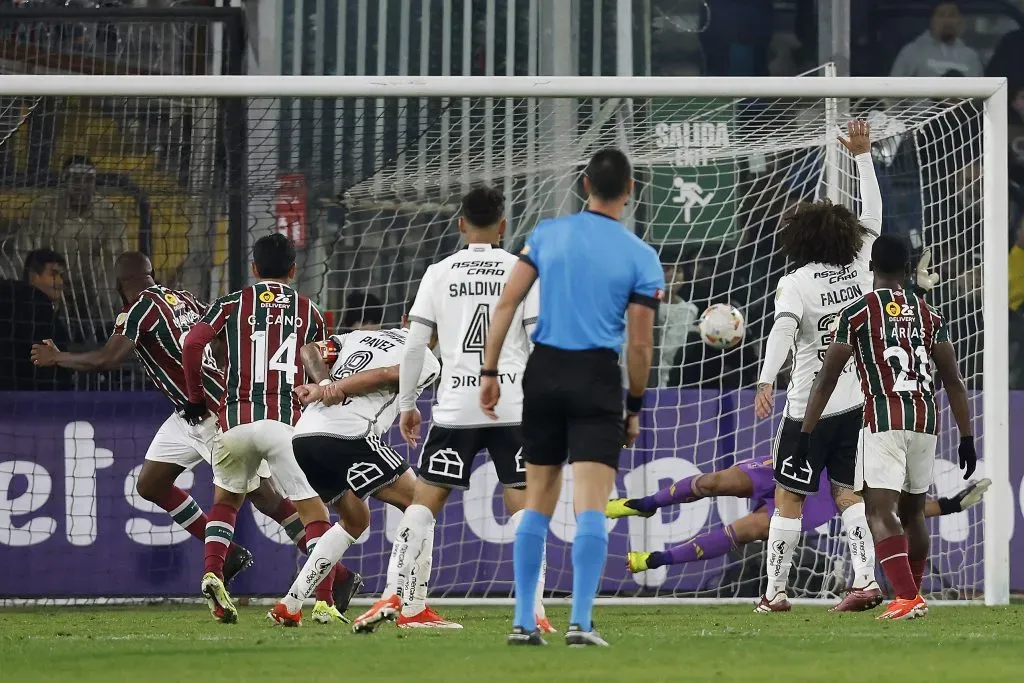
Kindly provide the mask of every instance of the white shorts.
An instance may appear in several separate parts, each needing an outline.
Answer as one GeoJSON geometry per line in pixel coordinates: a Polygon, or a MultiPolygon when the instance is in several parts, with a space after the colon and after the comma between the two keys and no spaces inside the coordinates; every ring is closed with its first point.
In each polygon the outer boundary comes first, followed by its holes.
{"type": "Polygon", "coordinates": [[[865,427],[861,433],[854,489],[861,492],[865,484],[869,487],[918,494],[927,493],[932,483],[937,439],[935,435],[903,430],[897,430],[873,433],[865,427]]]}
{"type": "Polygon", "coordinates": [[[292,500],[303,500],[316,497],[316,493],[310,486],[304,474],[296,462],[291,443],[294,427],[275,420],[260,420],[255,422],[236,426],[218,435],[213,464],[215,476],[220,482],[218,486],[233,493],[246,493],[245,486],[258,471],[264,461],[269,464],[270,476],[281,495],[292,500]]]}
{"type": "MultiPolygon", "coordinates": [[[[189,425],[178,413],[172,413],[159,428],[145,455],[145,460],[172,464],[190,470],[201,462],[212,463],[212,456],[218,431],[217,419],[212,415],[197,426],[189,425]]],[[[259,487],[259,478],[270,478],[270,469],[265,462],[261,462],[253,479],[248,482],[245,494],[259,487]]],[[[223,488],[217,478],[215,469],[214,476],[214,483],[223,488]]]]}

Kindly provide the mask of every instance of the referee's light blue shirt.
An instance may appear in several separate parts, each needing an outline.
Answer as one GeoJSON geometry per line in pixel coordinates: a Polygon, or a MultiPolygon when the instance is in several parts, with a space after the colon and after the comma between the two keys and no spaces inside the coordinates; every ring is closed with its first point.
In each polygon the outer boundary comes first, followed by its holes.
{"type": "Polygon", "coordinates": [[[625,311],[630,302],[657,307],[665,287],[663,270],[655,250],[617,221],[605,215],[590,211],[543,221],[533,230],[519,256],[537,270],[540,283],[540,311],[533,337],[534,342],[565,350],[610,349],[618,352],[624,343],[625,311]]]}

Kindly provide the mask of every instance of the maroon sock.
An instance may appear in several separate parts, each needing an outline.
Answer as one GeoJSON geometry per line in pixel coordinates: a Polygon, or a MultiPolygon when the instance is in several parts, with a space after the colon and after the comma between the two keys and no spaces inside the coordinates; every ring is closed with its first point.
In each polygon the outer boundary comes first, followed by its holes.
{"type": "Polygon", "coordinates": [[[876,543],[876,554],[883,570],[896,597],[903,599],[912,599],[918,595],[918,585],[915,583],[908,558],[908,544],[906,535],[898,535],[886,538],[876,543]]]}
{"type": "Polygon", "coordinates": [[[213,506],[211,510],[205,532],[205,548],[204,573],[213,573],[223,580],[223,566],[232,541],[237,510],[230,505],[220,503],[213,506]]]}
{"type": "Polygon", "coordinates": [[[205,535],[208,519],[200,507],[188,493],[175,486],[171,486],[162,498],[156,504],[167,512],[177,524],[188,531],[192,536],[201,541],[205,541],[205,535]]]}
{"type": "Polygon", "coordinates": [[[292,502],[286,498],[282,498],[277,510],[271,516],[285,531],[302,553],[307,554],[306,539],[306,533],[296,508],[292,502]]]}
{"type": "Polygon", "coordinates": [[[921,590],[923,578],[927,563],[927,559],[920,559],[918,560],[910,559],[909,564],[913,577],[919,593],[921,590]]]}

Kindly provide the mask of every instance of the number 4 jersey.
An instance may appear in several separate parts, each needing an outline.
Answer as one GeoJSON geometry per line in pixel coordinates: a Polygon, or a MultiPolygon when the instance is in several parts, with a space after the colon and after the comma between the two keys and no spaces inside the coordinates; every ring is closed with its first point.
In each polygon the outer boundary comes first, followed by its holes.
{"type": "Polygon", "coordinates": [[[326,335],[326,326],[322,315],[312,302],[286,285],[277,282],[263,281],[223,297],[214,302],[202,321],[210,325],[225,340],[227,353],[226,388],[219,416],[222,430],[268,418],[294,426],[301,413],[301,407],[293,392],[294,387],[308,382],[297,351],[305,344],[322,341],[326,335]]]}
{"type": "Polygon", "coordinates": [[[491,315],[518,258],[502,249],[485,244],[471,244],[451,256],[429,267],[423,277],[408,319],[436,329],[442,364],[442,377],[431,421],[438,426],[457,428],[520,424],[522,412],[522,375],[531,349],[526,327],[536,323],[540,288],[535,284],[515,315],[498,362],[501,398],[496,408],[498,419],[494,422],[484,415],[479,405],[479,378],[491,315]]]}
{"type": "Polygon", "coordinates": [[[949,341],[948,331],[941,316],[930,309],[921,297],[906,294],[903,290],[880,289],[869,292],[841,312],[833,342],[852,346],[857,370],[865,400],[865,426],[872,432],[902,430],[935,434],[937,413],[932,376],[931,354],[935,345],[949,341]]]}

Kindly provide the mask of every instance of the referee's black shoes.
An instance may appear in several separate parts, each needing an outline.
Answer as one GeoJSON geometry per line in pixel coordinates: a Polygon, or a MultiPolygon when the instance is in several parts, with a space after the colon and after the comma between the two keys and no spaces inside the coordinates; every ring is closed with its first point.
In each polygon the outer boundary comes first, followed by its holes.
{"type": "Polygon", "coordinates": [[[592,646],[609,647],[609,643],[602,638],[597,631],[593,629],[589,631],[585,631],[577,624],[571,624],[568,629],[565,635],[566,644],[571,647],[579,647],[592,646]]]}
{"type": "Polygon", "coordinates": [[[547,642],[542,637],[538,628],[532,631],[526,631],[523,627],[515,626],[512,631],[507,637],[507,643],[510,645],[535,646],[546,646],[547,642]]]}

